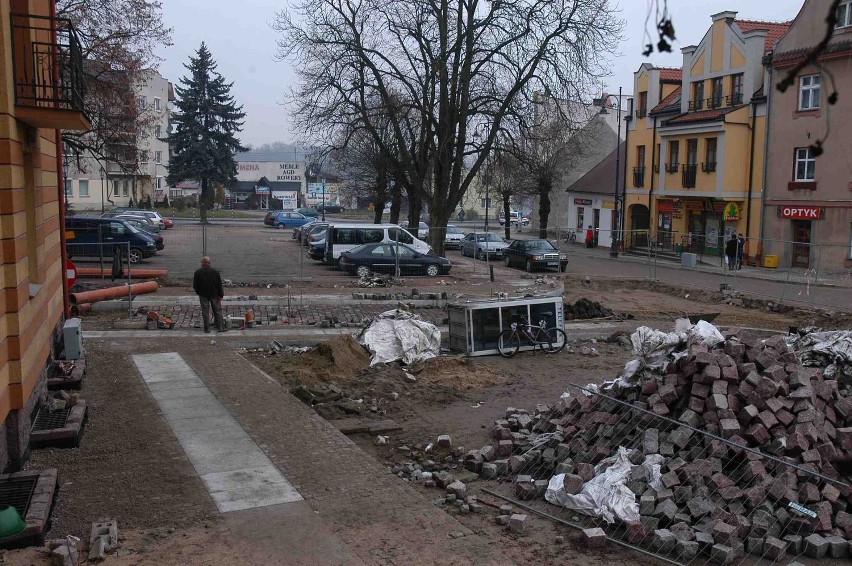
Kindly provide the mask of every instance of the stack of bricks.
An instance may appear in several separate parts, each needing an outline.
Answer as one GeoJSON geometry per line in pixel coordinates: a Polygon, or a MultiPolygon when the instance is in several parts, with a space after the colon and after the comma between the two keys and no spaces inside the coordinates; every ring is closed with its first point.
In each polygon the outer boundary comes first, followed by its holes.
{"type": "Polygon", "coordinates": [[[511,407],[492,429],[493,444],[465,454],[465,466],[488,479],[514,476],[515,496],[521,499],[543,498],[549,481],[555,474],[564,474],[562,490],[574,495],[601,470],[599,464],[616,453],[619,446],[626,447],[633,468],[627,482],[639,508],[640,521],[625,526],[624,536],[659,553],[686,559],[701,554],[718,563],[729,563],[749,553],[778,560],[799,554],[841,557],[852,556],[852,490],[850,478],[842,475],[852,461],[852,388],[824,377],[820,369],[802,366],[781,336],[762,341],[746,330],[731,329],[717,348],[691,343],[653,379],[634,385],[615,385],[603,395],[571,394],[552,406],[540,405],[532,412],[511,407]],[[663,456],[658,484],[642,464],[651,453],[663,456]]]}

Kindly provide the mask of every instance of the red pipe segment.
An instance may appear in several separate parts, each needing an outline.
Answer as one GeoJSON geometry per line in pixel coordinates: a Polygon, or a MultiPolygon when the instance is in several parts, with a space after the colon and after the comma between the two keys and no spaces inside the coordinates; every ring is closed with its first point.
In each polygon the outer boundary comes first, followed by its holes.
{"type": "Polygon", "coordinates": [[[129,285],[125,285],[70,294],[70,299],[73,305],[88,303],[92,303],[105,300],[123,298],[132,295],[136,295],[156,292],[159,286],[156,281],[150,281],[129,285]]]}
{"type": "MultiPolygon", "coordinates": [[[[150,279],[165,278],[168,274],[168,269],[136,268],[132,268],[128,271],[131,279],[150,279]]],[[[107,277],[111,276],[111,270],[98,267],[76,267],[78,277],[107,277]]],[[[125,273],[124,277],[128,276],[125,273]]]]}

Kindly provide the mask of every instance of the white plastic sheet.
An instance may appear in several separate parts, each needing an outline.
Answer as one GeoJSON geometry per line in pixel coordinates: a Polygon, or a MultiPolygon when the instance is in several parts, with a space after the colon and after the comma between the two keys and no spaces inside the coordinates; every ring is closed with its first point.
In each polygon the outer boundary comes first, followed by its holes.
{"type": "Polygon", "coordinates": [[[795,350],[798,357],[803,365],[823,368],[823,374],[827,377],[852,383],[852,331],[848,330],[811,332],[793,341],[792,346],[795,350]]]}
{"type": "Polygon", "coordinates": [[[688,339],[693,342],[697,342],[708,346],[713,347],[724,341],[724,337],[714,325],[703,320],[699,320],[698,323],[691,327],[687,332],[688,339]]]}
{"type": "Polygon", "coordinates": [[[652,329],[646,326],[640,326],[631,336],[631,341],[635,355],[639,356],[643,366],[653,368],[658,368],[663,366],[668,361],[667,356],[677,347],[682,343],[683,337],[677,333],[673,332],[666,333],[661,331],[652,329]]]}
{"type": "Polygon", "coordinates": [[[545,493],[545,499],[550,503],[568,508],[590,516],[601,517],[608,523],[613,523],[616,517],[623,521],[639,521],[639,508],[634,494],[625,484],[632,468],[627,451],[624,447],[619,447],[616,455],[601,461],[596,467],[596,476],[584,483],[581,492],[575,495],[565,492],[563,484],[565,474],[558,474],[552,477],[545,493]]]}
{"type": "Polygon", "coordinates": [[[441,337],[439,329],[434,325],[420,319],[419,315],[406,311],[396,309],[379,314],[373,321],[359,336],[359,341],[368,348],[372,356],[370,366],[400,360],[407,365],[439,355],[441,337]]]}

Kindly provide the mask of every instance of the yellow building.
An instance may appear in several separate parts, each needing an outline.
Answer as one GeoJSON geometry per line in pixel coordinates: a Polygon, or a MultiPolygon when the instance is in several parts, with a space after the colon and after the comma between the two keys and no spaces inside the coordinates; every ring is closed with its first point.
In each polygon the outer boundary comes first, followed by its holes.
{"type": "Polygon", "coordinates": [[[79,42],[69,22],[55,17],[53,0],[0,0],[0,165],[0,333],[0,468],[18,468],[26,458],[34,408],[45,400],[47,366],[59,351],[59,335],[64,318],[63,291],[65,284],[62,192],[59,181],[61,168],[60,129],[88,130],[89,122],[82,110],[82,65],[79,42]]]}
{"type": "MultiPolygon", "coordinates": [[[[698,45],[682,48],[683,64],[681,69],[658,68],[644,63],[634,75],[635,98],[633,115],[628,126],[628,170],[626,190],[625,247],[636,249],[650,245],[664,249],[682,248],[701,254],[718,255],[730,234],[745,234],[747,241],[759,235],[767,106],[765,92],[770,86],[762,62],[763,56],[788,29],[790,24],[737,20],[735,12],[726,11],[712,16],[712,24],[698,45]]],[[[753,240],[745,252],[753,258],[760,253],[753,240]]]]}

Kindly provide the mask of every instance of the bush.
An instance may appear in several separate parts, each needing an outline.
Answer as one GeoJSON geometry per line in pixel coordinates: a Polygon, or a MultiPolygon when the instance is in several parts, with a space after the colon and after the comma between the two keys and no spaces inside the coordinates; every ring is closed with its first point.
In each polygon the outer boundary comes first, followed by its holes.
{"type": "Polygon", "coordinates": [[[186,206],[186,202],[185,198],[179,197],[178,197],[174,199],[174,207],[177,211],[181,211],[185,210],[186,206]]]}
{"type": "Polygon", "coordinates": [[[480,219],[480,215],[477,210],[471,208],[465,211],[465,220],[476,220],[480,219]]]}

